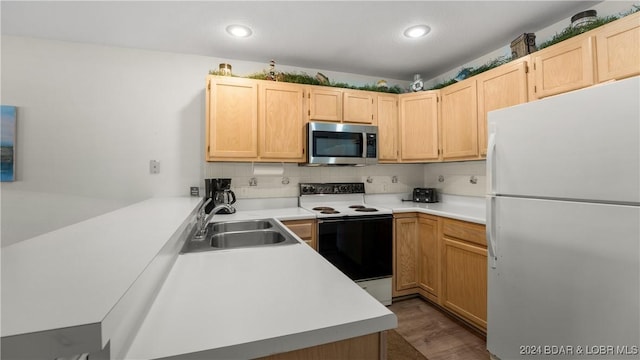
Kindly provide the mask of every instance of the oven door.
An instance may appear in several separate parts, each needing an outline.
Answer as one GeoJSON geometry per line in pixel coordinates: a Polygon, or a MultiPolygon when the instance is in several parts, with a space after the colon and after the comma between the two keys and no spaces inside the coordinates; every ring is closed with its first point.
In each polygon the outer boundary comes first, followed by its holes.
{"type": "Polygon", "coordinates": [[[380,216],[366,216],[331,218],[318,219],[318,250],[320,254],[350,278],[355,281],[359,281],[392,276],[392,215],[382,215],[380,216]]]}

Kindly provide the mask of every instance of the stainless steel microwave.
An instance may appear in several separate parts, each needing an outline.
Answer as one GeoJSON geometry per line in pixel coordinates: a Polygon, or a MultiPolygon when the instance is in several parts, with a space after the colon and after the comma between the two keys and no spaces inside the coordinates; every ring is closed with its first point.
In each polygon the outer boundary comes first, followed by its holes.
{"type": "Polygon", "coordinates": [[[316,122],[309,122],[307,126],[307,165],[357,165],[361,166],[373,164],[377,164],[378,160],[377,126],[316,122]]]}

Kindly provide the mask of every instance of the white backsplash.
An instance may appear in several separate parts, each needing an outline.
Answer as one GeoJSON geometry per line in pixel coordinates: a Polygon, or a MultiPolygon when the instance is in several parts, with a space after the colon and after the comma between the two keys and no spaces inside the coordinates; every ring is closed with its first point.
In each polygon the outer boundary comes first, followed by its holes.
{"type": "MultiPolygon", "coordinates": [[[[364,182],[366,193],[404,193],[411,192],[413,188],[423,186],[424,176],[423,165],[415,164],[383,164],[360,167],[307,167],[294,164],[269,164],[275,167],[280,166],[284,167],[283,175],[253,175],[253,167],[251,163],[205,163],[204,168],[205,178],[232,178],[232,189],[238,198],[259,198],[294,197],[299,195],[299,184],[307,182],[364,182]],[[254,177],[257,181],[257,186],[250,186],[250,181],[254,177]],[[282,182],[288,178],[288,185],[282,182]],[[397,182],[392,181],[395,175],[397,182]]],[[[201,185],[201,195],[204,187],[204,180],[201,185]]]]}
{"type": "Polygon", "coordinates": [[[435,163],[424,165],[424,186],[436,188],[439,193],[456,195],[479,196],[484,196],[486,193],[486,161],[468,161],[464,162],[435,163]]]}
{"type": "MultiPolygon", "coordinates": [[[[249,163],[237,163],[207,162],[204,166],[204,172],[205,178],[232,178],[232,189],[238,198],[278,198],[297,197],[299,193],[299,184],[306,182],[365,182],[365,191],[369,194],[411,193],[414,187],[435,187],[439,193],[447,194],[473,196],[484,196],[486,191],[485,161],[468,161],[462,162],[423,164],[383,164],[361,167],[307,167],[294,164],[267,164],[274,168],[283,167],[283,175],[253,175],[253,165],[249,163]],[[251,186],[249,182],[253,177],[257,180],[257,186],[251,186]],[[397,182],[392,181],[395,175],[397,182]]],[[[204,182],[202,179],[200,186],[203,195],[204,182]]]]}

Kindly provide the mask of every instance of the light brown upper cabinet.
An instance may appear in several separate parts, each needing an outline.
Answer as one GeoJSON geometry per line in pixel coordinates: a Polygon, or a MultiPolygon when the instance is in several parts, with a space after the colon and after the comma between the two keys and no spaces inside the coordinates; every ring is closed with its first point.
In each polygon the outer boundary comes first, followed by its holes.
{"type": "Polygon", "coordinates": [[[259,132],[260,136],[259,147],[259,155],[261,160],[266,161],[270,160],[283,161],[288,160],[296,162],[304,162],[304,141],[305,137],[304,128],[304,98],[305,88],[298,85],[272,82],[260,82],[259,87],[259,132]]]}
{"type": "Polygon", "coordinates": [[[601,82],[613,79],[620,79],[633,76],[640,74],[640,12],[639,12],[607,24],[600,28],[596,29],[596,42],[598,66],[598,81],[601,82]]]}
{"type": "Polygon", "coordinates": [[[207,83],[206,124],[207,142],[206,161],[247,161],[304,162],[305,87],[299,85],[230,77],[208,76],[207,83]]]}
{"type": "Polygon", "coordinates": [[[337,122],[342,122],[342,109],[343,91],[340,89],[335,89],[317,86],[309,87],[308,99],[309,97],[309,120],[317,120],[337,122]]]}
{"type": "Polygon", "coordinates": [[[344,90],[343,95],[343,122],[348,123],[353,123],[370,124],[374,123],[375,103],[375,96],[371,92],[363,91],[354,91],[344,90]]]}
{"type": "Polygon", "coordinates": [[[398,95],[377,95],[377,112],[378,134],[378,160],[381,162],[395,162],[398,158],[398,95]]]}
{"type": "Polygon", "coordinates": [[[308,94],[309,101],[308,120],[353,123],[370,124],[374,123],[375,105],[375,96],[371,93],[366,91],[338,89],[334,88],[317,86],[308,86],[309,96],[308,94]]]}
{"type": "Polygon", "coordinates": [[[206,115],[206,139],[207,145],[206,160],[211,161],[215,160],[228,161],[239,159],[255,159],[258,155],[258,86],[256,81],[238,78],[209,76],[207,80],[206,115]]]}
{"type": "Polygon", "coordinates": [[[399,97],[399,118],[400,158],[402,162],[420,162],[437,161],[440,159],[438,121],[439,110],[438,101],[439,91],[424,91],[408,94],[401,94],[399,97]]]}
{"type": "Polygon", "coordinates": [[[528,94],[527,77],[529,56],[526,56],[509,63],[483,73],[476,76],[477,92],[478,118],[478,143],[479,151],[481,156],[486,156],[487,148],[487,113],[490,111],[507,107],[527,102],[528,98],[528,94]]]}
{"type": "Polygon", "coordinates": [[[476,159],[478,154],[477,103],[476,78],[474,77],[449,86],[441,90],[441,95],[442,101],[441,106],[442,152],[444,160],[451,160],[476,159]]]}
{"type": "Polygon", "coordinates": [[[595,55],[593,32],[588,32],[531,54],[535,79],[533,99],[538,99],[594,85],[595,81],[594,61],[595,55]]]}

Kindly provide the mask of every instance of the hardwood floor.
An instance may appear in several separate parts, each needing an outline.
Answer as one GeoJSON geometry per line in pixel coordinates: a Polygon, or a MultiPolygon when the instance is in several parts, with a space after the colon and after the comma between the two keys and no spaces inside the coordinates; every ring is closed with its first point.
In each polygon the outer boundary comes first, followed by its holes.
{"type": "Polygon", "coordinates": [[[486,343],[484,338],[462,325],[457,321],[446,315],[425,301],[419,298],[412,298],[395,302],[388,308],[398,316],[398,327],[396,331],[400,334],[419,351],[430,360],[489,360],[489,354],[486,349],[486,343]]]}

